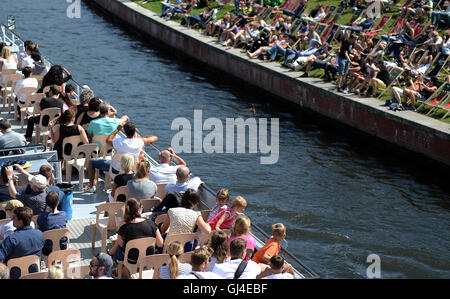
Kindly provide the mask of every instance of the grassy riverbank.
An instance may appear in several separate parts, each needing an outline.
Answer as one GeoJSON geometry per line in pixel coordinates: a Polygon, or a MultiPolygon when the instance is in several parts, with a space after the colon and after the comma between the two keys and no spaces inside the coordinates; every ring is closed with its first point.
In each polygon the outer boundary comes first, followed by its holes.
{"type": "MultiPolygon", "coordinates": [[[[399,8],[393,7],[390,11],[384,12],[383,15],[392,16],[388,23],[384,26],[382,31],[385,33],[391,32],[398,17],[400,12],[399,8]]],[[[233,1],[230,0],[228,4],[224,8],[219,7],[218,2],[209,2],[209,7],[215,8],[219,8],[217,15],[217,20],[222,18],[228,12],[234,12],[234,6],[233,1]]],[[[161,0],[145,2],[140,0],[132,0],[137,4],[156,13],[161,13],[161,0]]],[[[320,2],[324,7],[328,6],[338,6],[342,2],[338,0],[318,1],[320,0],[309,0],[306,10],[307,14],[320,2]]],[[[345,9],[338,22],[340,24],[346,24],[351,19],[354,12],[351,8],[345,9]]],[[[321,69],[316,69],[309,72],[309,76],[316,77],[321,77],[325,72],[321,69]]],[[[379,99],[380,103],[384,103],[386,100],[391,98],[390,92],[386,91],[379,99]]],[[[431,117],[439,119],[447,112],[441,109],[434,113],[431,117]]],[[[448,67],[446,69],[441,71],[440,78],[442,82],[444,77],[450,74],[448,67]]],[[[190,14],[193,15],[198,15],[204,8],[199,9],[195,7],[190,14]]],[[[426,105],[419,113],[425,114],[432,108],[426,105]]],[[[429,25],[431,23],[426,17],[423,26],[429,25]]],[[[181,22],[181,18],[175,18],[171,20],[179,23],[181,22]]],[[[442,121],[450,123],[450,116],[448,116],[442,121]]],[[[268,21],[269,25],[275,16],[274,13],[268,21]]],[[[338,47],[337,41],[331,44],[334,47],[338,47]]],[[[377,90],[377,95],[381,94],[381,90],[377,90]]],[[[417,108],[421,103],[416,103],[417,108]]],[[[379,19],[375,23],[375,27],[378,23],[379,19]]],[[[439,31],[442,37],[443,31],[439,31]]],[[[193,30],[199,30],[194,27],[193,30]]],[[[303,73],[300,71],[299,75],[303,73]]],[[[403,0],[399,2],[404,2],[403,0]]]]}

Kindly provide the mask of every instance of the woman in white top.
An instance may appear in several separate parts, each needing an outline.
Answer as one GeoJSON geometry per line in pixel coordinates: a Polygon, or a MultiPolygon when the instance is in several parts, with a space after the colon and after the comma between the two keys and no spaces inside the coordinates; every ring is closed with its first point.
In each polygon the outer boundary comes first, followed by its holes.
{"type": "Polygon", "coordinates": [[[199,211],[192,210],[197,206],[200,201],[200,196],[197,191],[192,189],[188,189],[183,195],[181,201],[181,207],[171,208],[168,212],[168,216],[163,224],[161,228],[162,233],[174,234],[185,233],[190,233],[194,232],[196,224],[207,237],[211,231],[211,227],[204,221],[202,216],[199,211]]]}
{"type": "Polygon", "coordinates": [[[17,58],[12,56],[11,48],[10,48],[6,46],[2,48],[0,62],[0,67],[2,71],[8,69],[17,69],[17,58]]]}
{"type": "MultiPolygon", "coordinates": [[[[17,96],[21,89],[27,87],[33,87],[37,89],[38,87],[38,81],[36,78],[32,78],[31,76],[33,71],[31,67],[27,66],[27,67],[23,68],[22,72],[24,76],[24,79],[19,80],[16,84],[14,91],[14,94],[17,96]]],[[[18,99],[21,103],[25,103],[26,99],[26,95],[22,94],[20,98],[18,99]]]]}
{"type": "Polygon", "coordinates": [[[160,267],[159,271],[157,271],[155,278],[166,279],[177,279],[179,275],[185,275],[191,272],[192,268],[191,264],[187,263],[179,263],[178,257],[184,252],[182,244],[178,241],[172,241],[167,247],[167,252],[170,256],[170,260],[169,265],[165,265],[160,267]]]}

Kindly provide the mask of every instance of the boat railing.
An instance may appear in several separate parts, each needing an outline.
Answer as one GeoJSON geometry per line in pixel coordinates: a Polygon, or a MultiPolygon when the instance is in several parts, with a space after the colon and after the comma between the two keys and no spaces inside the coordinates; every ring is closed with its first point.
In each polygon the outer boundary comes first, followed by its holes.
{"type": "MultiPolygon", "coordinates": [[[[320,278],[318,274],[313,271],[294,255],[290,253],[287,249],[282,246],[280,250],[284,255],[286,257],[295,264],[294,269],[300,268],[303,272],[296,271],[299,276],[303,278],[320,278]]],[[[25,42],[17,34],[10,30],[3,23],[1,25],[2,40],[7,42],[18,51],[24,48],[23,43],[25,42]]],[[[256,232],[263,237],[258,239],[263,240],[271,237],[266,232],[254,223],[252,223],[252,233],[256,232]]],[[[72,78],[71,79],[71,83],[73,82],[77,97],[83,89],[82,85],[72,78]]],[[[200,187],[207,192],[209,196],[215,198],[215,194],[211,188],[205,183],[200,187]]],[[[146,152],[148,151],[144,151],[143,154],[146,159],[154,166],[160,164],[146,152]]],[[[155,150],[158,155],[162,151],[155,143],[151,143],[149,148],[155,150]]],[[[212,207],[210,203],[203,201],[203,205],[211,209],[212,207]]],[[[46,56],[42,56],[50,65],[54,65],[46,56]]],[[[119,131],[119,136],[125,137],[125,133],[119,131]]],[[[136,129],[138,134],[144,136],[140,130],[136,129]]],[[[177,165],[176,161],[172,161],[173,165],[177,165]]],[[[191,171],[191,175],[194,176],[194,175],[191,171]]]]}

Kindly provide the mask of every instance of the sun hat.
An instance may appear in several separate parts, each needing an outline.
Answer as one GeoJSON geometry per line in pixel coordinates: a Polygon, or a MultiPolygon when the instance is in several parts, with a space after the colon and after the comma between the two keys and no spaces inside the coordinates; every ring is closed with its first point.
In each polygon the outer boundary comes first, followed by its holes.
{"type": "Polygon", "coordinates": [[[9,201],[2,203],[1,206],[4,210],[13,210],[13,209],[18,207],[22,207],[24,206],[22,202],[18,200],[9,200],[9,201]]]}
{"type": "Polygon", "coordinates": [[[39,175],[32,175],[28,177],[28,181],[32,184],[36,186],[36,187],[40,189],[44,189],[47,185],[47,180],[43,175],[37,174],[39,175]]]}

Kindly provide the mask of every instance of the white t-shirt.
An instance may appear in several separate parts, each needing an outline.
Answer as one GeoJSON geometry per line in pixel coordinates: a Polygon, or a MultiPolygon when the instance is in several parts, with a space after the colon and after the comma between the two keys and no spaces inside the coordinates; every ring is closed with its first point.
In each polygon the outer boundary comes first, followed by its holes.
{"type": "MultiPolygon", "coordinates": [[[[224,278],[215,273],[211,272],[197,272],[199,275],[205,279],[222,279],[224,278]]],[[[179,275],[178,279],[199,279],[193,274],[187,274],[185,275],[179,275]]]]}
{"type": "Polygon", "coordinates": [[[19,66],[21,70],[22,69],[28,66],[31,66],[29,67],[34,68],[34,61],[29,54],[28,56],[24,57],[21,61],[21,63],[17,66],[19,66]]]}
{"type": "MultiPolygon", "coordinates": [[[[118,137],[113,140],[113,146],[116,151],[117,154],[132,154],[136,156],[136,161],[139,157],[140,152],[144,146],[144,141],[140,138],[132,138],[132,139],[124,137],[118,137]]],[[[116,160],[112,166],[114,169],[119,170],[120,168],[120,162],[116,160]]]]}
{"type": "Polygon", "coordinates": [[[294,276],[290,273],[281,273],[277,274],[273,274],[269,276],[265,277],[268,279],[294,279],[294,276]]]}
{"type": "Polygon", "coordinates": [[[186,182],[182,183],[178,183],[170,185],[167,185],[165,189],[166,193],[166,194],[172,191],[177,191],[175,192],[183,193],[188,189],[194,189],[196,192],[201,182],[201,180],[199,177],[195,177],[190,179],[186,182]]]}
{"type": "MultiPolygon", "coordinates": [[[[21,89],[27,87],[31,87],[38,88],[38,80],[35,78],[26,78],[19,80],[16,84],[15,91],[14,89],[14,94],[17,95],[21,89]]],[[[19,99],[19,100],[21,103],[25,103],[25,96],[23,93],[19,99]]]]}
{"type": "MultiPolygon", "coordinates": [[[[234,260],[227,261],[223,263],[214,265],[213,272],[226,279],[233,279],[236,271],[238,267],[242,260],[240,259],[232,259],[234,260]]],[[[256,276],[261,273],[261,267],[256,263],[249,259],[247,266],[242,274],[238,279],[256,279],[256,276]]]]}
{"type": "Polygon", "coordinates": [[[177,179],[176,176],[176,172],[179,166],[172,166],[167,163],[161,163],[151,168],[150,175],[150,179],[156,184],[175,184],[177,179]]]}
{"type": "MultiPolygon", "coordinates": [[[[210,261],[207,266],[206,271],[212,271],[214,267],[218,262],[217,258],[213,256],[211,256],[210,261]]],[[[224,262],[228,261],[230,260],[229,256],[224,262]]]]}

